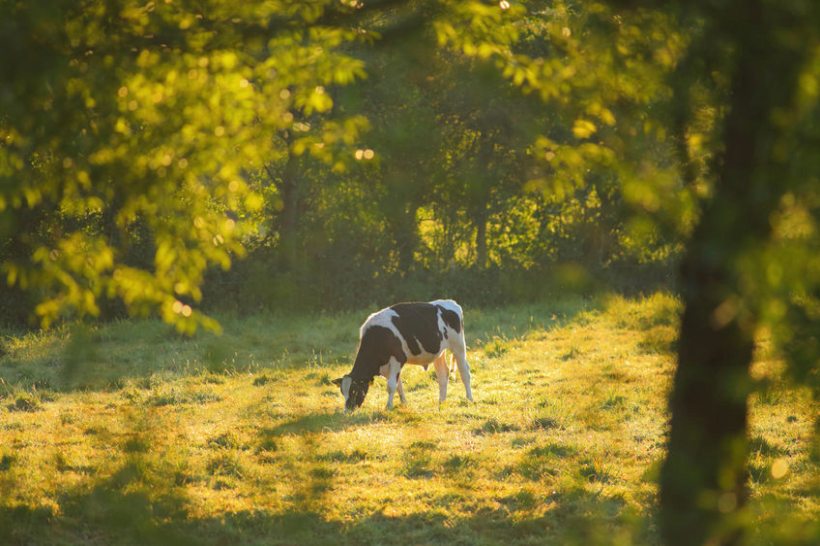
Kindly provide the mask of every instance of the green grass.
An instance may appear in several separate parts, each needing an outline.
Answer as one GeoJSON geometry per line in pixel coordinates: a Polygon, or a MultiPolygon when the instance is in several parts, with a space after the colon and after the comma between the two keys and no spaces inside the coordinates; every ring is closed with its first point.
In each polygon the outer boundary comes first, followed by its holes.
{"type": "MultiPolygon", "coordinates": [[[[342,414],[342,399],[331,380],[348,371],[356,345],[358,326],[369,311],[314,317],[221,317],[226,334],[182,338],[155,321],[124,321],[104,326],[1,336],[5,354],[0,360],[0,544],[54,545],[69,544],[434,544],[658,544],[656,477],[663,455],[667,420],[665,399],[670,386],[679,303],[665,294],[635,300],[614,297],[586,300],[578,298],[492,310],[466,309],[466,326],[476,403],[466,403],[461,383],[452,378],[446,403],[440,408],[434,374],[411,365],[403,375],[409,403],[387,413],[384,379],[378,378],[360,412],[342,414]]],[[[763,340],[752,374],[768,387],[753,397],[750,464],[752,544],[812,543],[818,530],[818,458],[813,442],[815,409],[806,390],[789,387],[781,377],[782,368],[763,340]]]]}

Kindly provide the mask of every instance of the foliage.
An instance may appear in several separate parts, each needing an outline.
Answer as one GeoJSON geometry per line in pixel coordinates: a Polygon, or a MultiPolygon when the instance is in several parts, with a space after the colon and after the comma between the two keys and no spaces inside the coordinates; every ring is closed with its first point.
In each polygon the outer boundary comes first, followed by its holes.
{"type": "MultiPolygon", "coordinates": [[[[646,198],[616,184],[627,161],[615,164],[613,156],[625,148],[613,127],[616,112],[593,93],[601,81],[623,81],[637,104],[646,105],[653,89],[636,89],[647,68],[632,73],[610,62],[620,78],[590,76],[602,67],[590,65],[613,30],[591,34],[597,41],[568,40],[562,25],[606,18],[559,4],[545,11],[459,3],[435,8],[424,1],[400,7],[278,2],[248,3],[236,8],[216,1],[197,7],[174,4],[126,5],[7,2],[4,35],[11,49],[29,40],[27,56],[9,55],[5,60],[3,234],[4,296],[15,303],[6,313],[6,321],[35,306],[43,325],[71,316],[155,313],[188,333],[197,325],[218,326],[200,312],[203,296],[212,309],[231,301],[259,307],[342,308],[363,300],[382,301],[393,296],[397,283],[420,287],[399,297],[435,292],[443,277],[472,277],[466,296],[482,302],[484,268],[501,268],[522,279],[549,276],[557,263],[574,262],[600,275],[640,261],[667,265],[676,252],[673,239],[625,216],[623,204],[646,198]],[[546,72],[564,63],[573,74],[543,97],[564,93],[555,107],[517,93],[521,72],[497,71],[487,53],[546,72]],[[441,47],[435,40],[459,25],[471,25],[502,46],[441,47]],[[407,10],[434,19],[434,29],[404,16],[407,10]],[[245,253],[247,262],[232,272],[219,272],[245,253]],[[454,16],[490,17],[480,24],[453,20],[454,16]],[[590,122],[607,142],[593,142],[590,122]],[[562,150],[553,166],[543,158],[562,150]],[[36,25],[65,31],[41,33],[36,25]],[[39,54],[42,62],[22,62],[39,54]],[[514,24],[495,25],[514,16],[514,24]]],[[[523,289],[499,290],[494,298],[512,298],[523,289]]],[[[606,100],[621,100],[618,89],[607,90],[606,100]]],[[[632,29],[624,42],[641,42],[632,29]]],[[[633,53],[624,48],[621,63],[633,53]]]]}
{"type": "MultiPolygon", "coordinates": [[[[232,256],[243,254],[242,241],[254,227],[250,219],[263,206],[262,195],[248,184],[249,174],[289,151],[272,136],[307,126],[297,116],[313,116],[331,109],[333,102],[325,87],[348,83],[364,75],[361,62],[339,51],[341,45],[359,37],[356,32],[315,23],[326,2],[250,2],[237,7],[217,0],[190,6],[183,3],[28,2],[4,1],[0,36],[3,52],[0,103],[0,156],[3,268],[7,283],[43,294],[35,310],[45,326],[63,316],[100,315],[100,298],[118,298],[131,313],[144,314],[157,309],[165,320],[190,333],[198,324],[214,329],[219,325],[190,306],[201,299],[203,274],[212,264],[228,269],[232,256]]],[[[294,154],[329,148],[354,139],[363,123],[354,119],[304,130],[291,144],[294,154]]]]}
{"type": "Polygon", "coordinates": [[[812,204],[795,215],[801,234],[786,243],[777,231],[782,218],[778,203],[816,202],[818,154],[802,148],[817,139],[817,64],[820,11],[804,2],[762,3],[668,2],[634,9],[623,13],[603,3],[580,9],[572,2],[539,3],[546,18],[532,17],[522,10],[510,10],[509,17],[475,3],[457,3],[449,20],[438,25],[440,41],[457,47],[466,54],[492,59],[515,84],[563,107],[572,136],[559,143],[547,136],[535,142],[538,155],[547,159],[558,182],[579,188],[588,182],[590,164],[598,171],[614,170],[626,201],[643,212],[634,225],[647,234],[655,231],[650,224],[685,235],[680,284],[685,305],[678,345],[679,360],[671,402],[672,416],[669,452],[661,475],[661,524],[667,544],[739,544],[748,528],[742,514],[747,494],[747,398],[752,386],[748,379],[756,329],[764,324],[783,336],[781,348],[793,373],[817,389],[816,366],[818,351],[816,332],[818,278],[815,267],[817,213],[812,204]],[[541,23],[554,50],[534,56],[516,51],[518,42],[541,23]],[[783,284],[783,267],[809,275],[783,284]],[[609,109],[612,102],[627,108],[609,109]],[[622,131],[634,138],[622,141],[622,131]],[[802,333],[806,341],[792,343],[802,333]]]}

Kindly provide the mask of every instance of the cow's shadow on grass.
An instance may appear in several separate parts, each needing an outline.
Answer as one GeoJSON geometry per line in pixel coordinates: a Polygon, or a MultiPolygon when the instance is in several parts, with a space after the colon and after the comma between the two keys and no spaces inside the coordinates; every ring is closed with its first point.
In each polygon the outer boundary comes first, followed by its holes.
{"type": "Polygon", "coordinates": [[[261,430],[262,439],[273,438],[289,434],[300,435],[308,433],[337,432],[348,429],[388,420],[390,416],[384,411],[361,411],[346,415],[342,410],[332,412],[326,413],[310,413],[261,430]]]}
{"type": "Polygon", "coordinates": [[[638,543],[652,544],[658,541],[648,520],[635,517],[619,497],[604,498],[580,488],[542,498],[526,495],[500,501],[495,507],[481,507],[468,517],[453,517],[448,511],[446,496],[431,502],[428,510],[401,516],[388,515],[394,507],[386,506],[371,513],[343,521],[329,519],[323,514],[321,496],[294,502],[291,507],[275,513],[259,510],[228,512],[217,517],[197,519],[188,511],[189,501],[181,494],[142,485],[140,464],[132,461],[106,480],[93,488],[66,494],[59,499],[59,509],[33,508],[22,506],[0,508],[0,543],[8,546],[48,544],[89,544],[176,546],[211,546],[253,544],[283,545],[300,544],[322,545],[393,544],[503,544],[507,546],[547,542],[559,544],[609,544],[614,534],[629,535],[638,543]],[[523,507],[531,510],[526,514],[517,511],[523,507]]]}

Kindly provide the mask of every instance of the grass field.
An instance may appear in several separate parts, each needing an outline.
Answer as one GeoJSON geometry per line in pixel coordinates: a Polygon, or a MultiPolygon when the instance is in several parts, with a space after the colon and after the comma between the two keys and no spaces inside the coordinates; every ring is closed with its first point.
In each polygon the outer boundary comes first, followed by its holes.
{"type": "MultiPolygon", "coordinates": [[[[528,544],[657,544],[655,480],[664,449],[678,302],[668,295],[658,294],[634,301],[618,297],[578,298],[491,310],[464,309],[476,403],[467,403],[458,377],[452,377],[447,401],[440,409],[434,373],[412,365],[402,374],[409,404],[385,412],[385,381],[379,377],[359,412],[343,415],[341,396],[331,380],[350,370],[359,326],[369,311],[320,317],[221,317],[225,335],[182,338],[155,321],[124,321],[99,327],[38,333],[4,332],[0,355],[0,545],[123,544],[397,544],[523,545],[528,544]]],[[[752,375],[768,387],[753,396],[750,469],[753,498],[748,514],[752,544],[816,543],[819,536],[818,453],[813,427],[817,411],[808,392],[791,387],[781,378],[781,366],[762,335],[752,375]]]]}

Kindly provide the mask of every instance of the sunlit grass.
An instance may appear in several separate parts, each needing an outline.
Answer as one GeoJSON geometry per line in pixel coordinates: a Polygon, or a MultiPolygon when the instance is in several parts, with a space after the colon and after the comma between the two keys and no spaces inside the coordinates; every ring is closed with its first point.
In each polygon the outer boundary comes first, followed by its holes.
{"type": "MultiPolygon", "coordinates": [[[[343,415],[341,397],[330,380],[349,370],[359,324],[368,312],[300,318],[268,316],[222,317],[225,335],[182,338],[155,321],[125,321],[88,330],[5,336],[0,367],[0,544],[219,544],[228,543],[303,544],[420,543],[490,544],[657,544],[655,479],[663,456],[667,418],[665,398],[671,383],[672,356],[679,303],[665,294],[640,299],[580,298],[493,310],[466,309],[466,324],[476,403],[466,403],[461,383],[452,378],[447,402],[439,409],[434,373],[410,366],[403,375],[409,405],[385,412],[385,382],[379,378],[360,411],[343,415]],[[70,374],[65,371],[72,336],[85,335],[91,346],[73,349],[84,359],[70,374]]],[[[753,542],[763,543],[777,536],[809,543],[817,529],[817,457],[812,454],[813,412],[809,395],[784,383],[781,364],[768,353],[763,339],[753,374],[769,386],[753,397],[751,470],[753,542]]]]}

